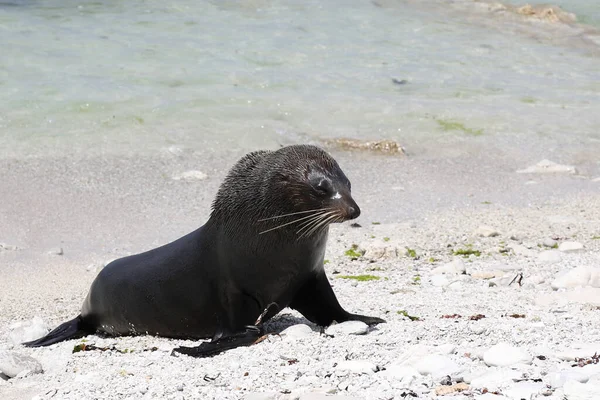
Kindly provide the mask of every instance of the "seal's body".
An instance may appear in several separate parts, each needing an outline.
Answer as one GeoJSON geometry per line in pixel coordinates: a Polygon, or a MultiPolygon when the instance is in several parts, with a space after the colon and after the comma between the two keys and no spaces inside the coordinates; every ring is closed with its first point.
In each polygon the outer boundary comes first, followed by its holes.
{"type": "Polygon", "coordinates": [[[122,335],[147,334],[175,338],[214,339],[196,348],[180,348],[175,350],[197,356],[210,355],[229,348],[253,343],[260,335],[260,330],[255,327],[288,306],[297,310],[314,323],[325,326],[335,321],[360,320],[372,325],[384,321],[379,318],[350,314],[339,305],[325,274],[323,266],[329,224],[355,218],[361,213],[350,194],[350,183],[334,160],[318,147],[299,145],[286,147],[275,151],[261,151],[248,154],[233,167],[218,192],[210,218],[204,226],[173,242],[152,250],[113,261],[100,272],[94,281],[78,317],[61,325],[45,337],[25,344],[32,347],[43,346],[97,332],[115,336],[122,335]]]}

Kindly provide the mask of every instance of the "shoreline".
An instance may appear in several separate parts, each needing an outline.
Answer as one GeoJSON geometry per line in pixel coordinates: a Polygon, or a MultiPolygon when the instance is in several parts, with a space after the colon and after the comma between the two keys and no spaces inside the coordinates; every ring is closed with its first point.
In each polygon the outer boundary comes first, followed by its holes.
{"type": "MultiPolygon", "coordinates": [[[[550,285],[561,272],[578,267],[597,268],[600,255],[600,206],[599,183],[570,174],[518,174],[515,168],[494,169],[496,161],[460,158],[438,165],[425,158],[366,157],[363,153],[335,152],[336,158],[353,183],[353,192],[363,212],[355,229],[346,224],[332,226],[326,256],[326,271],[343,306],[351,311],[382,316],[389,322],[361,336],[322,336],[311,323],[312,333],[300,338],[282,334],[252,347],[236,349],[206,360],[169,356],[170,348],[193,343],[152,337],[97,338],[91,335],[86,343],[135,350],[131,353],[89,351],[72,354],[77,339],[41,349],[26,349],[9,341],[15,323],[41,317],[48,329],[76,314],[97,271],[88,266],[166,243],[205,223],[210,202],[230,160],[211,161],[214,171],[198,165],[197,158],[110,160],[65,165],[62,160],[12,164],[12,180],[1,181],[15,207],[3,211],[1,242],[20,246],[21,250],[1,250],[0,257],[4,279],[0,283],[0,348],[37,358],[45,372],[0,382],[3,399],[147,398],[158,397],[178,398],[291,399],[320,392],[360,399],[383,399],[410,390],[427,398],[440,386],[438,376],[421,372],[409,379],[405,367],[418,368],[411,360],[435,353],[451,371],[452,380],[464,379],[473,394],[482,393],[477,378],[496,373],[509,374],[493,383],[502,392],[519,389],[510,375],[525,373],[553,387],[554,397],[573,389],[552,377],[572,367],[558,355],[569,350],[569,343],[582,342],[590,346],[600,343],[600,331],[594,327],[600,296],[600,288],[552,290],[550,285]],[[483,357],[490,347],[505,342],[533,356],[545,356],[521,367],[489,367],[483,357]],[[554,237],[560,242],[577,241],[585,247],[579,252],[562,252],[543,245],[554,237]],[[191,169],[207,172],[208,179],[176,180],[172,177],[191,169]],[[465,266],[466,274],[433,272],[459,259],[465,266]],[[367,253],[354,262],[344,253],[355,244],[367,253]],[[498,230],[499,236],[482,237],[474,233],[483,225],[498,230]],[[465,258],[452,253],[461,249],[476,249],[482,254],[465,258]],[[545,251],[560,253],[558,263],[542,261],[545,251]],[[523,274],[522,286],[507,285],[517,272],[523,274]],[[363,370],[342,370],[347,357],[363,370]],[[379,277],[364,281],[348,278],[362,275],[379,277]],[[477,313],[487,317],[479,321],[468,320],[477,313]],[[47,253],[60,245],[63,255],[47,253]],[[526,318],[508,318],[509,314],[523,314],[526,318]],[[455,320],[440,317],[460,313],[455,320]],[[381,371],[369,372],[373,364],[381,371]],[[286,359],[299,359],[292,366],[286,359]],[[18,221],[29,217],[25,226],[18,221]]],[[[267,328],[274,333],[307,321],[287,308],[267,328]]]]}

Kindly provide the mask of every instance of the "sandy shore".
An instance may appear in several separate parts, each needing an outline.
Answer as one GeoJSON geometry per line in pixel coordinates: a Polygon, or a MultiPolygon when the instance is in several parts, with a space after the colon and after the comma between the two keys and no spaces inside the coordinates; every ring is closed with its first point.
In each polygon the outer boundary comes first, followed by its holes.
{"type": "Polygon", "coordinates": [[[574,355],[590,357],[600,348],[599,312],[600,288],[570,286],[600,286],[593,279],[555,290],[551,286],[559,274],[576,268],[600,267],[600,165],[589,159],[578,164],[576,159],[553,161],[570,162],[580,170],[575,174],[520,174],[515,171],[536,164],[541,158],[472,155],[465,151],[453,157],[371,157],[363,154],[338,152],[334,154],[352,181],[355,197],[362,209],[359,228],[342,225],[331,228],[326,269],[340,301],[348,310],[382,317],[389,321],[364,335],[323,335],[297,313],[285,309],[268,327],[274,334],[296,324],[308,324],[313,332],[295,337],[289,334],[276,335],[253,347],[236,349],[208,360],[169,356],[171,348],[188,342],[149,337],[106,339],[89,336],[86,343],[107,344],[134,352],[98,351],[71,353],[79,339],[40,349],[26,349],[11,342],[16,323],[40,316],[48,328],[76,315],[99,264],[171,241],[202,224],[208,218],[210,203],[227,170],[243,152],[211,156],[205,153],[167,151],[155,157],[71,159],[1,159],[3,201],[0,205],[0,288],[0,348],[38,359],[45,372],[0,380],[0,399],[140,399],[241,398],[266,399],[321,398],[315,393],[328,393],[335,398],[380,399],[401,398],[413,394],[432,399],[447,374],[452,384],[464,381],[469,388],[462,394],[479,398],[515,398],[525,392],[558,400],[566,393],[571,399],[600,386],[600,372],[594,365],[572,368],[574,355]],[[520,358],[517,362],[495,361],[490,347],[505,342],[520,358]],[[203,171],[209,178],[201,180],[177,180],[172,178],[191,170],[203,171]],[[575,241],[584,247],[576,251],[563,251],[546,246],[575,241]],[[366,253],[355,261],[344,253],[355,244],[366,253]],[[476,232],[483,225],[499,233],[486,238],[476,232]],[[453,253],[462,249],[481,252],[465,258],[453,253]],[[347,276],[374,275],[373,281],[358,281],[347,276]],[[522,273],[522,286],[508,283],[522,273]],[[486,315],[482,320],[468,319],[477,314],[486,315]],[[499,395],[485,397],[485,390],[499,395]],[[415,322],[404,314],[420,318],[415,322]]]}

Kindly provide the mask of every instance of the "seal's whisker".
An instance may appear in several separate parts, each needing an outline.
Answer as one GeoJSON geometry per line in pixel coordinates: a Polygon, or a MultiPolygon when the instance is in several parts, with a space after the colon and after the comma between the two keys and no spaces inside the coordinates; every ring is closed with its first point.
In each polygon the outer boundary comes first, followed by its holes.
{"type": "Polygon", "coordinates": [[[300,235],[299,238],[306,237],[310,235],[313,230],[313,228],[318,226],[324,221],[330,218],[335,215],[336,211],[332,211],[323,213],[318,216],[320,217],[313,220],[305,223],[296,233],[300,235]]]}
{"type": "Polygon", "coordinates": [[[328,211],[326,212],[322,212],[315,215],[314,218],[308,220],[303,222],[299,228],[297,232],[297,234],[299,234],[303,231],[310,228],[313,224],[317,224],[320,220],[325,218],[335,212],[333,211],[328,211]]]}
{"type": "Polygon", "coordinates": [[[310,232],[307,233],[307,237],[322,229],[329,225],[332,222],[339,218],[338,214],[334,214],[320,221],[317,225],[312,228],[310,232]]]}
{"type": "Polygon", "coordinates": [[[322,214],[320,214],[313,219],[308,221],[305,221],[299,228],[296,233],[299,234],[298,239],[302,237],[304,232],[305,231],[309,229],[315,224],[319,222],[325,216],[322,214]]]}
{"type": "Polygon", "coordinates": [[[327,210],[329,208],[322,208],[318,209],[315,209],[311,210],[301,211],[285,214],[280,215],[266,218],[264,218],[257,221],[260,222],[284,217],[291,216],[299,214],[304,214],[314,212],[327,210]]]}
{"type": "Polygon", "coordinates": [[[291,224],[297,223],[307,219],[310,220],[310,219],[320,215],[320,213],[319,212],[316,216],[313,214],[299,218],[294,220],[277,226],[263,231],[258,234],[261,234],[275,230],[291,224]]]}

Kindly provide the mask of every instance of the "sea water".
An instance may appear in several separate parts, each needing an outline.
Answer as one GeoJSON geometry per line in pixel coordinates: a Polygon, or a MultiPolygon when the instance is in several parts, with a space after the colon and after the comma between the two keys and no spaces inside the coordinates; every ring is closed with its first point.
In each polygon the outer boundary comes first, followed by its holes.
{"type": "Polygon", "coordinates": [[[511,138],[519,141],[557,139],[582,145],[600,139],[600,50],[594,25],[599,21],[600,12],[598,0],[559,1],[567,11],[578,13],[584,25],[529,21],[519,16],[508,18],[472,2],[386,0],[370,1],[215,0],[145,1],[1,0],[0,5],[0,157],[44,156],[58,154],[153,153],[170,146],[223,150],[231,147],[253,149],[285,143],[327,138],[390,139],[405,145],[434,144],[449,140],[493,140],[511,138]]]}

